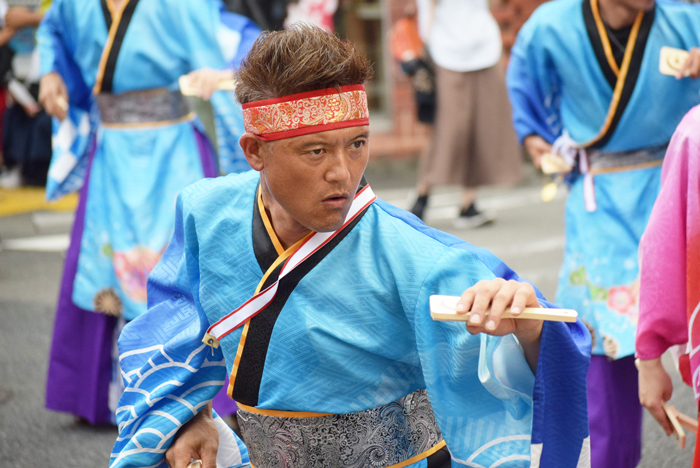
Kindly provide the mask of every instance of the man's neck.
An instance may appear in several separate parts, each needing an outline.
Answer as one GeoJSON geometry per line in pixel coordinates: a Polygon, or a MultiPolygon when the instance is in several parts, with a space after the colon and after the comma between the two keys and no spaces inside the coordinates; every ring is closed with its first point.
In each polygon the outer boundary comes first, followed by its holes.
{"type": "Polygon", "coordinates": [[[599,0],[599,7],[601,16],[604,22],[613,29],[620,29],[629,26],[633,24],[640,10],[632,9],[616,0],[599,0]]]}
{"type": "Polygon", "coordinates": [[[113,4],[115,9],[118,11],[121,9],[122,5],[128,1],[129,0],[113,0],[113,4]]]}
{"type": "Polygon", "coordinates": [[[261,185],[262,199],[267,215],[270,220],[273,229],[279,241],[284,249],[287,249],[302,239],[312,231],[306,228],[293,219],[275,199],[269,191],[263,178],[261,185]]]}

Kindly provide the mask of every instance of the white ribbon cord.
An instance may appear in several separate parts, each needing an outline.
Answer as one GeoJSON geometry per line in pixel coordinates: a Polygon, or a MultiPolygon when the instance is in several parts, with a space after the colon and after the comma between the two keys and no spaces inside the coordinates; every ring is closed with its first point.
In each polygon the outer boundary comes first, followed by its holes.
{"type": "Polygon", "coordinates": [[[566,163],[573,167],[578,159],[579,169],[584,178],[583,183],[583,194],[586,211],[594,213],[597,209],[597,204],[595,196],[595,189],[594,176],[590,172],[586,150],[578,147],[578,145],[569,135],[565,130],[562,135],[555,141],[552,147],[552,152],[562,157],[566,163]]]}
{"type": "Polygon", "coordinates": [[[567,164],[572,167],[576,165],[576,158],[580,155],[580,151],[575,141],[569,136],[568,132],[564,131],[560,137],[556,139],[552,146],[552,153],[556,154],[562,157],[567,164]]]}
{"type": "Polygon", "coordinates": [[[368,184],[356,195],[342,227],[334,232],[313,233],[285,262],[278,278],[271,286],[257,294],[241,306],[214,324],[209,328],[203,341],[210,346],[214,343],[208,341],[212,338],[219,340],[229,334],[263,310],[273,301],[279,286],[280,280],[300,264],[328,243],[359,215],[365,208],[375,201],[376,197],[368,184]]]}
{"type": "Polygon", "coordinates": [[[580,171],[584,177],[583,184],[583,194],[586,211],[591,212],[595,212],[597,209],[597,204],[595,196],[595,189],[594,176],[590,172],[588,162],[587,154],[585,150],[580,150],[579,163],[580,171]]]}

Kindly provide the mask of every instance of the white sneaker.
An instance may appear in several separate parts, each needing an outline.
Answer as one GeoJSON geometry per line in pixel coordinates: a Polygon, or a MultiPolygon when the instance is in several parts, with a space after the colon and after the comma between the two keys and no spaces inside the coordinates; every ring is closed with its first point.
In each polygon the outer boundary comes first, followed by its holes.
{"type": "Polygon", "coordinates": [[[491,223],[496,220],[496,215],[493,213],[478,212],[473,206],[468,209],[462,211],[458,217],[453,222],[454,227],[458,229],[473,229],[491,223]]]}
{"type": "Polygon", "coordinates": [[[17,165],[15,168],[9,170],[5,169],[0,172],[0,187],[8,189],[20,187],[21,183],[21,176],[20,169],[17,165]]]}

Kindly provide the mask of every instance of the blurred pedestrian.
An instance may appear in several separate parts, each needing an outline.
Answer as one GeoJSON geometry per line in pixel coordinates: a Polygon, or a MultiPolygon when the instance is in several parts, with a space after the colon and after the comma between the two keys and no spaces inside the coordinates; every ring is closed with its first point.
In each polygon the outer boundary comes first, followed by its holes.
{"type": "MultiPolygon", "coordinates": [[[[390,35],[390,43],[393,56],[400,66],[403,73],[409,77],[414,90],[414,96],[417,114],[417,120],[426,126],[429,130],[429,143],[432,138],[433,125],[435,120],[436,98],[434,65],[431,60],[422,40],[418,23],[417,11],[415,2],[409,2],[404,10],[402,17],[393,25],[390,35]]],[[[425,161],[429,161],[433,145],[427,144],[421,157],[425,161]]]]}
{"type": "MultiPolygon", "coordinates": [[[[179,89],[178,78],[189,73],[190,83],[205,100],[211,98],[217,116],[225,121],[218,129],[237,132],[237,121],[242,126],[241,108],[223,93],[213,93],[220,81],[233,78],[232,65],[238,65],[260,30],[246,18],[224,11],[222,3],[212,0],[55,0],[38,31],[41,62],[40,104],[52,115],[63,121],[54,139],[60,147],[63,139],[89,133],[89,112],[98,110],[98,128],[91,135],[85,177],[65,265],[57,311],[48,372],[46,405],[49,409],[71,413],[93,424],[113,422],[122,382],[115,346],[120,327],[146,310],[146,279],[166,248],[174,227],[174,205],[178,192],[203,177],[216,177],[220,170],[211,144],[205,137],[200,123],[190,112],[179,89]]],[[[79,155],[66,151],[51,169],[66,174],[79,155]]],[[[219,141],[236,141],[241,132],[233,138],[217,135],[219,141]]]]}
{"type": "Polygon", "coordinates": [[[51,155],[51,119],[37,103],[39,74],[38,53],[35,48],[35,31],[43,17],[43,12],[39,10],[39,1],[33,6],[9,6],[4,1],[0,5],[0,14],[4,23],[0,39],[3,49],[0,53],[0,80],[6,88],[11,99],[7,100],[3,94],[2,100],[0,124],[2,129],[2,161],[0,166],[4,165],[4,171],[0,177],[0,186],[7,188],[22,185],[45,186],[51,155]]]}
{"type": "MultiPolygon", "coordinates": [[[[642,410],[637,398],[638,386],[633,354],[639,299],[638,247],[659,189],[662,161],[671,135],[685,113],[700,101],[700,82],[661,74],[658,70],[662,45],[681,49],[700,44],[700,11],[693,5],[650,0],[564,0],[543,4],[524,25],[512,50],[508,76],[516,130],[537,166],[560,167],[556,171],[569,172],[570,193],[566,208],[566,242],[556,301],[560,306],[577,310],[593,336],[593,354],[587,380],[593,468],[626,468],[636,466],[641,456],[642,410]],[[625,430],[620,430],[620,421],[625,421],[625,430]]],[[[686,63],[693,78],[700,76],[700,51],[694,50],[686,63]]]]}
{"type": "MultiPolygon", "coordinates": [[[[640,245],[641,274],[639,320],[636,341],[636,350],[639,360],[639,399],[669,436],[673,432],[661,404],[670,399],[673,391],[672,382],[661,361],[661,356],[670,348],[684,382],[693,388],[697,406],[700,395],[700,355],[694,351],[700,346],[700,321],[696,319],[700,306],[700,167],[700,106],[696,106],[684,118],[671,139],[663,164],[660,190],[640,245]]],[[[696,443],[693,468],[700,468],[700,444],[696,443]]]]}
{"type": "Polygon", "coordinates": [[[462,188],[461,209],[455,225],[461,228],[478,227],[493,220],[493,216],[478,210],[475,203],[478,186],[515,183],[521,176],[521,154],[509,119],[511,110],[506,91],[504,73],[500,64],[502,47],[499,27],[490,12],[487,0],[418,0],[417,5],[422,33],[435,66],[437,98],[437,110],[431,150],[426,152],[420,163],[418,184],[416,189],[418,197],[411,211],[419,217],[423,218],[432,186],[446,184],[459,184],[462,188]]]}

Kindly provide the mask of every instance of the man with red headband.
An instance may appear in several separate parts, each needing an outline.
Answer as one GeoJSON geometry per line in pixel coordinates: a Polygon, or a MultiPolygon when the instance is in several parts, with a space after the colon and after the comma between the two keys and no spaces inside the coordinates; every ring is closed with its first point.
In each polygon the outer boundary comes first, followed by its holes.
{"type": "Polygon", "coordinates": [[[417,218],[376,198],[363,176],[369,155],[369,115],[364,84],[372,75],[368,61],[348,43],[311,26],[297,26],[260,37],[237,73],[237,97],[243,106],[247,133],[239,141],[254,172],[193,184],[178,197],[174,238],[149,280],[149,311],[126,327],[120,339],[120,361],[126,385],[118,413],[120,434],[112,454],[111,467],[186,467],[195,458],[205,467],[246,465],[247,457],[256,468],[295,467],[557,466],[562,468],[588,465],[585,382],[590,342],[583,324],[501,318],[506,308],[517,316],[527,307],[549,307],[540,294],[492,254],[424,225],[417,218]],[[229,374],[229,395],[239,403],[238,419],[247,449],[225,431],[209,404],[229,374]],[[431,319],[429,300],[435,294],[462,296],[456,310],[471,313],[468,325],[431,319]]]}

